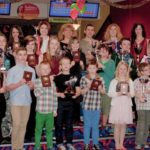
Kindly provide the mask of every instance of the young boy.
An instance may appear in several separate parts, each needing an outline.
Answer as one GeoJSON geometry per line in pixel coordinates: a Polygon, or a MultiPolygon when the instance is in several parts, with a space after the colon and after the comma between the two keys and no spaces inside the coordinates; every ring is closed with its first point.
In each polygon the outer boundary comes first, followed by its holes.
{"type": "Polygon", "coordinates": [[[41,77],[35,80],[34,89],[35,96],[37,97],[36,110],[36,119],[35,138],[35,146],[36,150],[41,149],[40,146],[40,141],[43,127],[45,126],[46,130],[47,142],[47,149],[50,150],[51,150],[53,146],[52,141],[53,132],[54,122],[54,116],[58,115],[57,114],[57,103],[56,88],[51,76],[49,76],[51,72],[50,66],[48,62],[41,62],[39,66],[40,72],[41,77]],[[50,83],[47,87],[43,86],[42,81],[42,77],[44,77],[45,76],[50,82],[50,83]],[[49,79],[47,78],[49,77],[49,79]]]}
{"type": "Polygon", "coordinates": [[[98,143],[99,133],[99,129],[100,111],[101,93],[105,94],[104,80],[103,82],[103,80],[97,73],[98,66],[97,66],[96,62],[90,62],[87,67],[88,74],[87,75],[82,77],[80,82],[81,92],[82,96],[83,94],[83,109],[84,127],[84,141],[85,145],[84,150],[90,150],[89,144],[90,140],[90,135],[92,129],[92,136],[93,144],[93,149],[98,150],[100,150],[98,143]]]}
{"type": "Polygon", "coordinates": [[[12,150],[16,150],[15,149],[19,150],[23,149],[24,140],[24,136],[26,131],[26,127],[28,120],[30,112],[31,99],[30,90],[31,89],[33,88],[33,81],[35,78],[35,73],[34,69],[26,65],[27,53],[26,49],[23,47],[19,47],[16,52],[16,56],[17,64],[8,71],[6,82],[6,90],[9,91],[10,91],[10,103],[12,119],[13,120],[12,124],[13,124],[11,140],[12,144],[12,150]],[[26,77],[24,77],[25,72],[28,73],[26,77]]]}
{"type": "Polygon", "coordinates": [[[147,63],[141,63],[138,68],[141,76],[134,81],[134,85],[136,96],[135,94],[136,105],[138,116],[136,132],[136,138],[135,143],[137,144],[135,148],[141,150],[143,145],[145,149],[149,149],[150,148],[148,144],[147,143],[147,139],[149,135],[150,119],[150,115],[149,117],[150,111],[150,65],[147,63]]]}
{"type": "Polygon", "coordinates": [[[74,76],[70,74],[71,62],[69,58],[65,57],[63,57],[60,61],[60,63],[61,73],[55,77],[54,81],[55,81],[58,92],[57,94],[58,98],[58,107],[56,123],[56,140],[57,146],[59,150],[66,150],[65,146],[63,144],[63,133],[62,135],[63,130],[63,126],[64,122],[63,122],[65,119],[66,136],[66,140],[67,148],[70,150],[75,150],[75,149],[72,144],[73,134],[73,103],[74,99],[80,95],[80,91],[79,84],[77,77],[74,76]]]}
{"type": "Polygon", "coordinates": [[[127,63],[132,70],[130,71],[130,75],[133,80],[136,78],[137,78],[137,74],[136,69],[137,71],[136,64],[133,57],[130,52],[131,47],[131,43],[129,38],[122,38],[120,42],[120,45],[121,49],[119,54],[118,52],[118,54],[120,61],[123,61],[127,63]]]}

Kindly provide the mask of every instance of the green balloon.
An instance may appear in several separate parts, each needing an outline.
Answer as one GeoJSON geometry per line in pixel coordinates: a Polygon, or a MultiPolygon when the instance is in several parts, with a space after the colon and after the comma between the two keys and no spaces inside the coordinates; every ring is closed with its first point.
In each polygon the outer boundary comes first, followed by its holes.
{"type": "Polygon", "coordinates": [[[72,3],[74,4],[71,4],[70,8],[72,9],[77,7],[76,3],[72,3]]]}
{"type": "Polygon", "coordinates": [[[82,14],[84,14],[86,11],[86,7],[85,4],[80,12],[82,14]]]}

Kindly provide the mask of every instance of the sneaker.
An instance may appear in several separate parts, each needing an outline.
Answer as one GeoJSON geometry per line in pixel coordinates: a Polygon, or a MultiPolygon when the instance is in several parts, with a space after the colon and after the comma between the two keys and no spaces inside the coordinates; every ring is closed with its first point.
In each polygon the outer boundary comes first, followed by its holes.
{"type": "Polygon", "coordinates": [[[145,149],[149,149],[150,147],[149,145],[145,144],[144,147],[145,149]]]}
{"type": "Polygon", "coordinates": [[[66,150],[66,147],[65,146],[61,144],[62,145],[58,145],[58,150],[66,150]]]}
{"type": "Polygon", "coordinates": [[[67,146],[68,150],[76,150],[74,146],[71,144],[67,144],[67,146]]]}
{"type": "Polygon", "coordinates": [[[99,145],[95,145],[95,143],[92,148],[92,150],[100,150],[100,149],[99,145]]]}
{"type": "Polygon", "coordinates": [[[136,145],[135,149],[140,150],[141,150],[142,146],[140,145],[136,145]]]}
{"type": "Polygon", "coordinates": [[[85,150],[90,150],[90,146],[87,144],[85,144],[84,149],[85,150]]]}

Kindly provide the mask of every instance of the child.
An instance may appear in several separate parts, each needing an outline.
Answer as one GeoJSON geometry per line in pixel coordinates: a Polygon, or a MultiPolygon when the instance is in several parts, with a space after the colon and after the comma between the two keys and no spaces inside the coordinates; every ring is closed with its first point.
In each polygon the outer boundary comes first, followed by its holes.
{"type": "Polygon", "coordinates": [[[31,99],[30,90],[31,89],[33,88],[33,82],[32,82],[35,78],[35,73],[34,69],[26,65],[27,53],[26,49],[22,47],[21,47],[17,49],[16,54],[17,64],[8,71],[8,73],[6,81],[6,87],[7,91],[10,91],[10,97],[11,113],[13,122],[12,135],[11,137],[12,147],[13,150],[18,149],[16,150],[21,149],[23,148],[24,138],[26,130],[26,127],[28,120],[30,112],[31,99]],[[29,77],[30,75],[30,81],[25,80],[29,77]],[[25,71],[28,72],[28,74],[26,74],[25,73],[25,71]],[[25,75],[25,78],[23,76],[25,75]]]}
{"type": "Polygon", "coordinates": [[[135,96],[134,95],[134,89],[132,80],[129,77],[129,67],[125,62],[121,61],[118,65],[116,69],[116,74],[115,79],[112,80],[109,87],[108,94],[112,99],[111,104],[111,106],[109,118],[109,123],[115,124],[114,125],[114,130],[115,148],[119,150],[119,149],[126,150],[126,149],[123,145],[125,134],[126,128],[126,124],[130,124],[133,123],[132,114],[132,104],[131,97],[135,96]]]}
{"type": "MultiPolygon", "coordinates": [[[[109,48],[105,45],[101,45],[98,50],[99,60],[99,61],[98,65],[101,70],[99,71],[99,75],[104,79],[105,83],[106,93],[108,93],[108,89],[111,81],[114,77],[115,69],[115,63],[110,57],[110,52],[109,48]]],[[[103,94],[101,99],[102,101],[101,106],[102,104],[102,114],[103,116],[102,121],[102,125],[105,127],[107,123],[108,117],[110,111],[110,107],[111,99],[112,98],[108,97],[108,94],[103,94]]]]}
{"type": "Polygon", "coordinates": [[[104,84],[102,78],[96,73],[98,68],[96,62],[90,62],[87,67],[88,74],[87,75],[82,77],[80,82],[81,92],[83,96],[83,109],[84,127],[84,140],[85,146],[84,150],[89,150],[90,148],[88,144],[89,144],[90,140],[90,134],[92,128],[92,134],[93,144],[94,144],[93,148],[97,150],[101,150],[100,149],[98,145],[99,131],[100,110],[101,94],[102,92],[104,95],[105,91],[104,84]],[[92,84],[94,81],[95,80],[100,83],[97,88],[96,90],[91,89],[92,85],[92,84]]]}
{"type": "Polygon", "coordinates": [[[142,62],[144,63],[139,64],[138,68],[141,76],[134,81],[134,85],[136,96],[135,94],[136,105],[138,116],[136,132],[136,138],[135,142],[137,145],[136,144],[136,149],[142,149],[143,144],[145,149],[149,149],[149,145],[147,143],[147,139],[149,135],[150,119],[149,115],[150,113],[150,67],[148,63],[142,62]]]}
{"type": "Polygon", "coordinates": [[[56,123],[56,140],[57,146],[59,150],[64,150],[66,149],[64,145],[63,144],[63,133],[62,135],[63,129],[63,122],[65,119],[66,136],[66,140],[67,146],[69,150],[75,150],[75,149],[72,144],[73,134],[73,103],[74,99],[78,97],[80,95],[80,91],[79,84],[77,77],[76,77],[71,74],[70,75],[71,62],[69,58],[65,57],[63,57],[60,61],[60,66],[62,73],[61,73],[55,77],[54,81],[55,81],[58,92],[57,94],[58,98],[58,107],[56,123]]]}
{"type": "MultiPolygon", "coordinates": [[[[54,123],[54,116],[56,116],[57,112],[57,101],[56,92],[56,88],[53,81],[51,76],[49,76],[51,85],[47,87],[43,87],[41,78],[39,78],[35,80],[34,89],[35,96],[37,97],[36,112],[36,120],[35,137],[35,148],[40,150],[40,141],[43,127],[45,126],[46,130],[47,142],[47,149],[50,150],[51,150],[53,146],[52,143],[52,139],[54,123]]],[[[51,70],[48,62],[41,62],[39,66],[40,70],[40,74],[41,76],[45,76],[49,75],[51,70]]]]}

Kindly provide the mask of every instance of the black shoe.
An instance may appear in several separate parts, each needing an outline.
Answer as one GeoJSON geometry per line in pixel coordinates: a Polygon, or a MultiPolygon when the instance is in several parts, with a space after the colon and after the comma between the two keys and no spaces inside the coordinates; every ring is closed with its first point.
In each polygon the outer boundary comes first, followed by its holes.
{"type": "Polygon", "coordinates": [[[92,148],[92,150],[100,150],[100,149],[99,145],[95,145],[95,143],[92,148]]]}

